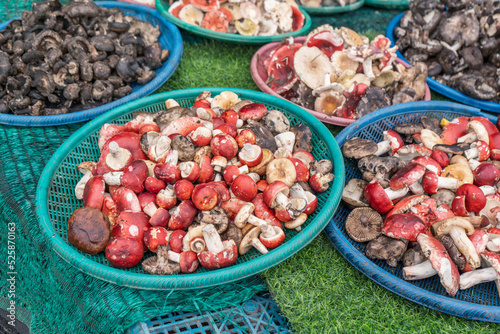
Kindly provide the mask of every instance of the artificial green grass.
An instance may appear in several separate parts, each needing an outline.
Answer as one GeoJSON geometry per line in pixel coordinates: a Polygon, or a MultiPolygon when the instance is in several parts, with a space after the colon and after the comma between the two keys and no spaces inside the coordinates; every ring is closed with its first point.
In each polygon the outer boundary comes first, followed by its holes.
{"type": "MultiPolygon", "coordinates": [[[[261,274],[265,279],[274,298],[284,314],[289,320],[294,331],[298,333],[335,333],[339,332],[358,333],[372,332],[431,333],[466,333],[470,332],[495,333],[500,331],[500,325],[468,320],[448,315],[425,308],[396,295],[381,287],[363,275],[348,263],[335,249],[323,233],[309,245],[286,261],[261,274]]],[[[159,91],[208,86],[223,86],[258,90],[252,79],[249,71],[251,57],[259,47],[228,44],[205,40],[183,32],[184,44],[184,56],[176,72],[159,91]]],[[[344,128],[325,124],[334,135],[344,128]]],[[[432,99],[446,99],[433,92],[432,99]]],[[[379,33],[372,31],[366,34],[372,38],[379,33]]]]}

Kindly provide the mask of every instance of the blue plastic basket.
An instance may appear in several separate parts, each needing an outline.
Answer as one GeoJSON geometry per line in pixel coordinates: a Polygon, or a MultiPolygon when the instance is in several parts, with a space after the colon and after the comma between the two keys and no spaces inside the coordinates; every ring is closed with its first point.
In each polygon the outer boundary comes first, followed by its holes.
{"type": "MultiPolygon", "coordinates": [[[[345,231],[345,220],[350,211],[342,201],[335,215],[324,231],[332,243],[345,259],[366,276],[385,288],[399,295],[416,303],[438,311],[461,317],[477,320],[500,323],[500,300],[498,290],[493,282],[484,283],[466,290],[460,290],[455,297],[448,296],[441,284],[437,275],[428,279],[415,281],[406,281],[402,279],[402,268],[401,264],[394,268],[387,265],[385,261],[379,260],[372,261],[363,254],[366,244],[353,241],[345,231]]],[[[482,113],[478,109],[451,102],[437,101],[415,102],[402,104],[381,109],[366,116],[347,127],[335,137],[340,147],[350,138],[357,137],[378,141],[382,140],[382,131],[393,129],[396,124],[417,121],[423,116],[452,119],[459,116],[483,116],[495,123],[496,117],[482,113]]],[[[362,178],[354,159],[345,159],[346,183],[353,178],[362,178]]]]}
{"type": "MultiPolygon", "coordinates": [[[[435,80],[430,77],[427,78],[427,83],[431,90],[432,90],[458,102],[488,111],[491,111],[496,113],[500,113],[500,103],[491,102],[483,100],[476,99],[462,93],[439,82],[435,80]]],[[[394,29],[400,26],[400,20],[404,13],[404,12],[397,16],[392,20],[388,26],[385,34],[391,41],[394,46],[396,41],[394,35],[394,29]]],[[[399,58],[408,63],[410,63],[405,59],[400,51],[397,51],[398,58],[399,58]]]]}
{"type": "MultiPolygon", "coordinates": [[[[164,63],[162,67],[156,70],[156,77],[150,82],[143,86],[136,84],[132,84],[132,93],[122,98],[100,106],[90,109],[61,115],[39,116],[24,116],[0,113],[0,124],[20,126],[49,126],[69,124],[85,121],[92,119],[114,108],[129,102],[151,94],[164,84],[171,76],[179,65],[183,51],[183,42],[179,31],[177,27],[162,16],[156,10],[143,6],[134,4],[112,1],[97,1],[98,6],[111,8],[116,7],[122,8],[125,15],[130,15],[149,22],[155,26],[159,26],[161,33],[159,40],[162,47],[170,50],[170,58],[164,63]]],[[[10,21],[0,24],[0,31],[4,30],[10,21]]]]}
{"type": "Polygon", "coordinates": [[[269,293],[260,293],[241,305],[235,307],[231,307],[216,311],[206,311],[201,313],[195,312],[175,312],[162,316],[154,318],[145,322],[139,322],[127,330],[125,334],[161,334],[165,333],[186,334],[198,333],[205,334],[246,333],[290,333],[291,331],[287,319],[280,314],[280,309],[271,297],[269,293]]]}

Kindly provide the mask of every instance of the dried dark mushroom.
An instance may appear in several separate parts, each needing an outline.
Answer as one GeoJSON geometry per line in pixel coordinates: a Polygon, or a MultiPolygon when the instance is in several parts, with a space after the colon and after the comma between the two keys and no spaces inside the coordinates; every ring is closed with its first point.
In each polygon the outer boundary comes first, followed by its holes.
{"type": "Polygon", "coordinates": [[[178,158],[179,160],[184,162],[191,161],[194,159],[195,150],[195,146],[191,141],[190,139],[181,135],[176,135],[176,136],[172,138],[171,145],[172,149],[176,150],[178,153],[178,158]]]}
{"type": "Polygon", "coordinates": [[[354,209],[347,217],[345,222],[345,226],[347,234],[354,240],[358,242],[367,242],[372,240],[379,236],[382,232],[382,226],[383,220],[380,214],[371,208],[369,207],[360,207],[354,209]]]}
{"type": "Polygon", "coordinates": [[[212,224],[216,227],[217,233],[221,234],[225,232],[228,228],[229,220],[225,210],[222,208],[217,206],[212,209],[208,211],[200,211],[196,217],[196,221],[207,224],[212,224]]]}
{"type": "Polygon", "coordinates": [[[168,246],[162,245],[157,246],[157,251],[156,255],[143,260],[142,265],[144,271],[150,274],[159,275],[170,275],[175,274],[180,272],[181,270],[180,264],[169,260],[168,255],[168,246]]]}
{"type": "Polygon", "coordinates": [[[270,130],[273,135],[276,135],[280,133],[290,131],[290,123],[288,119],[284,114],[279,111],[275,110],[269,110],[264,116],[261,120],[266,127],[270,130]]]}
{"type": "Polygon", "coordinates": [[[356,137],[349,140],[343,145],[342,150],[344,157],[349,158],[360,159],[366,156],[372,155],[378,150],[378,146],[374,141],[357,137],[356,137]]]}
{"type": "Polygon", "coordinates": [[[408,241],[404,239],[395,239],[388,237],[384,235],[381,235],[368,243],[365,249],[365,255],[370,259],[374,259],[385,260],[389,266],[396,267],[398,262],[402,257],[407,247],[408,241]]]}
{"type": "Polygon", "coordinates": [[[256,145],[260,146],[263,149],[268,149],[274,153],[277,149],[277,145],[273,135],[267,128],[258,122],[248,119],[247,124],[242,127],[242,129],[247,129],[251,130],[254,134],[256,138],[255,146],[256,145]]]}
{"type": "Polygon", "coordinates": [[[310,152],[312,151],[312,147],[311,142],[312,134],[310,129],[307,125],[303,124],[299,124],[292,127],[291,127],[290,131],[292,131],[295,135],[295,143],[293,149],[293,153],[297,152],[298,151],[305,151],[310,152]]]}
{"type": "Polygon", "coordinates": [[[241,242],[243,238],[243,234],[240,228],[237,227],[233,224],[228,224],[226,231],[221,234],[221,238],[223,241],[226,240],[234,240],[236,244],[237,247],[239,248],[241,242]]]}
{"type": "Polygon", "coordinates": [[[416,265],[421,263],[427,260],[427,259],[423,252],[418,244],[417,245],[417,246],[412,248],[408,248],[403,255],[402,262],[404,267],[416,265]]]}
{"type": "Polygon", "coordinates": [[[24,11],[20,20],[12,20],[0,34],[0,91],[5,92],[0,98],[0,112],[28,115],[52,115],[83,110],[121,98],[131,93],[132,89],[130,84],[135,81],[140,85],[146,84],[155,78],[155,69],[160,68],[169,55],[168,50],[163,50],[158,40],[160,33],[159,29],[148,22],[143,22],[134,17],[125,15],[120,8],[111,9],[101,8],[91,1],[74,0],[64,5],[58,0],[51,0],[44,3],[34,3],[32,11],[24,11]],[[13,79],[7,89],[7,81],[9,77],[13,79]]]}
{"type": "Polygon", "coordinates": [[[459,251],[452,238],[446,235],[440,235],[435,238],[440,242],[441,242],[448,252],[448,254],[459,270],[463,270],[465,266],[466,262],[465,257],[463,257],[460,251],[459,251]]]}
{"type": "Polygon", "coordinates": [[[454,192],[447,189],[439,189],[436,193],[431,196],[436,202],[436,207],[440,207],[441,205],[445,204],[451,207],[453,201],[455,197],[455,193],[454,192]]]}

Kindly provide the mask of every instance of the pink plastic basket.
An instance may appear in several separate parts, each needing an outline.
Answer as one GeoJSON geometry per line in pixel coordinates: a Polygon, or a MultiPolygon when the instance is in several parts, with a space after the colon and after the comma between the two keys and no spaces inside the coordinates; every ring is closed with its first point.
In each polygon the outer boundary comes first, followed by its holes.
{"type": "MultiPolygon", "coordinates": [[[[271,51],[278,46],[281,42],[273,42],[275,43],[270,43],[263,46],[256,52],[252,58],[250,71],[253,79],[257,86],[264,92],[277,97],[284,98],[273,91],[266,83],[268,76],[267,72],[263,65],[264,61],[269,58],[271,51]]],[[[354,122],[354,119],[348,119],[334,116],[330,116],[305,108],[301,108],[313,115],[321,121],[327,123],[342,126],[346,126],[354,122]]],[[[425,94],[423,100],[426,101],[431,101],[431,94],[428,86],[426,85],[425,94]]],[[[306,37],[296,37],[295,42],[301,43],[305,42],[306,37]]],[[[395,60],[406,67],[410,66],[399,59],[395,60]]]]}

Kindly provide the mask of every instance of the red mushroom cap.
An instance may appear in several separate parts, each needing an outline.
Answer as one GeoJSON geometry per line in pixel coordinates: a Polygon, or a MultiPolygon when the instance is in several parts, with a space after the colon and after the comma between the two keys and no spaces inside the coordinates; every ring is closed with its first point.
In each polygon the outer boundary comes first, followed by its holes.
{"type": "MultiPolygon", "coordinates": [[[[410,162],[410,164],[413,163],[417,163],[423,166],[428,170],[430,170],[434,172],[439,176],[441,175],[442,169],[441,165],[435,160],[432,158],[432,154],[431,153],[431,157],[421,156],[413,158],[410,162]]],[[[435,151],[433,151],[433,155],[435,151]]]]}
{"type": "Polygon", "coordinates": [[[114,201],[111,196],[105,196],[103,204],[102,211],[108,218],[110,221],[111,230],[117,224],[118,220],[119,213],[118,207],[114,201]]]}
{"type": "Polygon", "coordinates": [[[263,192],[268,185],[267,180],[262,180],[264,179],[260,180],[255,184],[257,184],[257,188],[259,192],[263,192]]]}
{"type": "Polygon", "coordinates": [[[147,192],[155,193],[155,194],[166,187],[166,183],[163,181],[156,178],[152,176],[149,177],[148,176],[144,182],[144,186],[147,192]]]}
{"type": "Polygon", "coordinates": [[[167,188],[160,191],[157,195],[156,200],[156,204],[160,207],[164,208],[168,210],[175,206],[177,202],[177,198],[174,193],[173,189],[167,187],[167,188]]]}
{"type": "Polygon", "coordinates": [[[181,200],[185,200],[190,199],[194,188],[194,186],[191,181],[185,180],[180,180],[175,183],[175,184],[174,188],[177,199],[178,198],[181,200]]]}
{"type": "Polygon", "coordinates": [[[270,208],[274,208],[275,205],[273,205],[278,194],[278,193],[282,192],[288,196],[289,190],[288,186],[283,182],[281,181],[274,181],[273,183],[269,184],[266,188],[263,193],[263,197],[264,201],[270,208]]]}
{"type": "Polygon", "coordinates": [[[215,177],[215,173],[212,165],[211,164],[211,159],[207,156],[203,156],[201,163],[200,170],[200,175],[198,179],[198,183],[204,183],[213,181],[215,177]]]}
{"type": "Polygon", "coordinates": [[[256,139],[255,135],[251,130],[247,129],[242,129],[236,137],[235,139],[237,143],[239,148],[243,148],[243,146],[247,143],[253,145],[255,144],[256,139]]]}
{"type": "Polygon", "coordinates": [[[429,227],[436,222],[435,211],[436,213],[436,201],[432,198],[428,198],[422,202],[413,206],[410,211],[409,214],[419,217],[426,226],[429,227]]]}
{"type": "Polygon", "coordinates": [[[122,237],[129,238],[136,238],[143,241],[144,234],[151,226],[149,223],[149,217],[145,213],[141,212],[122,211],[118,218],[117,225],[112,229],[111,234],[112,238],[122,237]]]}
{"type": "Polygon", "coordinates": [[[500,161],[500,132],[489,136],[490,156],[491,159],[496,161],[500,161]]]}
{"type": "Polygon", "coordinates": [[[493,186],[497,184],[500,179],[500,169],[495,165],[491,163],[482,163],[473,171],[474,179],[474,184],[479,187],[486,185],[493,186]]]}
{"type": "Polygon", "coordinates": [[[400,147],[404,146],[404,144],[403,140],[400,135],[396,132],[392,130],[386,130],[388,131],[384,131],[384,139],[386,140],[390,140],[391,152],[390,156],[391,155],[395,154],[400,147]]]}
{"type": "Polygon", "coordinates": [[[435,173],[431,171],[427,171],[424,175],[422,179],[422,185],[424,189],[425,192],[429,194],[433,194],[437,192],[438,188],[438,175],[435,173]]]}
{"type": "Polygon", "coordinates": [[[147,248],[152,252],[156,253],[158,245],[167,245],[169,241],[169,233],[164,227],[160,227],[156,226],[157,227],[152,227],[147,230],[144,235],[144,242],[147,248]]]}
{"type": "Polygon", "coordinates": [[[409,210],[414,206],[430,198],[428,195],[422,194],[416,194],[418,195],[414,195],[406,197],[400,200],[399,202],[395,204],[393,209],[388,213],[386,217],[388,217],[394,214],[398,214],[405,213],[409,210]]]}
{"type": "Polygon", "coordinates": [[[421,234],[416,238],[423,251],[430,261],[434,269],[437,270],[441,279],[441,283],[445,288],[448,294],[453,297],[458,292],[460,275],[456,266],[449,256],[447,251],[443,245],[438,240],[431,236],[425,234],[421,234]],[[448,265],[443,265],[445,261],[448,265]]]}
{"type": "Polygon", "coordinates": [[[470,121],[479,121],[485,127],[487,132],[488,132],[488,135],[492,135],[499,132],[499,131],[495,125],[490,121],[487,118],[478,116],[475,116],[470,118],[470,121]]]}
{"type": "Polygon", "coordinates": [[[94,176],[89,179],[85,185],[84,189],[83,198],[83,207],[91,207],[96,209],[101,210],[103,205],[105,189],[106,185],[103,176],[94,176]]]}
{"type": "Polygon", "coordinates": [[[436,161],[442,168],[444,168],[449,165],[449,159],[448,155],[444,152],[440,150],[434,150],[431,155],[430,157],[436,161]]]}
{"type": "Polygon", "coordinates": [[[325,191],[329,188],[329,182],[330,182],[334,179],[334,175],[331,173],[326,174],[326,175],[321,173],[317,173],[309,177],[309,184],[312,189],[317,193],[321,193],[325,191]]]}
{"type": "Polygon", "coordinates": [[[315,195],[308,191],[305,192],[306,196],[307,204],[306,208],[303,213],[307,214],[308,216],[312,214],[316,209],[318,204],[317,198],[315,195]]]}
{"type": "Polygon", "coordinates": [[[170,215],[169,211],[165,209],[160,207],[161,208],[157,208],[152,217],[150,218],[149,223],[153,226],[155,226],[166,227],[170,219],[170,215]]]}
{"type": "Polygon", "coordinates": [[[239,168],[235,165],[229,165],[224,169],[222,175],[223,173],[224,180],[225,180],[227,184],[231,185],[234,180],[237,176],[241,174],[239,168]]]}
{"type": "Polygon", "coordinates": [[[308,166],[301,160],[293,157],[288,159],[292,162],[295,167],[296,173],[296,182],[301,181],[308,182],[309,180],[310,175],[308,166]]]}
{"type": "Polygon", "coordinates": [[[416,182],[424,175],[426,168],[422,165],[418,163],[410,163],[405,167],[401,169],[393,175],[390,181],[390,188],[396,190],[401,189],[408,185],[410,185],[416,182]]]}
{"type": "Polygon", "coordinates": [[[389,237],[397,239],[406,239],[410,241],[417,241],[417,236],[421,233],[425,233],[427,226],[418,216],[410,214],[394,214],[387,218],[384,223],[382,229],[383,234],[389,237]]]}
{"type": "Polygon", "coordinates": [[[238,121],[239,117],[237,112],[231,109],[230,109],[223,112],[220,117],[226,124],[230,124],[236,126],[238,121]]]}
{"type": "Polygon", "coordinates": [[[278,206],[274,208],[275,211],[275,215],[278,220],[285,223],[294,220],[290,215],[290,212],[285,208],[281,206],[278,206]]]}
{"type": "Polygon", "coordinates": [[[156,204],[156,201],[157,195],[153,193],[147,192],[145,192],[138,195],[138,199],[142,210],[144,210],[144,207],[151,203],[151,202],[156,204]]]}
{"type": "Polygon", "coordinates": [[[343,39],[338,35],[340,34],[330,31],[322,31],[308,38],[307,45],[309,47],[316,47],[329,58],[337,51],[341,51],[344,50],[344,43],[343,39]]]}
{"type": "Polygon", "coordinates": [[[270,225],[275,226],[282,228],[282,224],[281,223],[276,217],[274,210],[273,210],[265,203],[263,194],[259,194],[252,200],[252,204],[255,206],[254,210],[254,214],[257,218],[262,219],[269,223],[270,225]]]}
{"type": "Polygon", "coordinates": [[[238,255],[238,250],[235,241],[232,239],[223,242],[224,248],[225,249],[218,253],[213,253],[208,251],[204,251],[198,254],[198,259],[203,268],[210,269],[217,269],[227,267],[233,265],[237,261],[238,255]]]}
{"type": "Polygon", "coordinates": [[[448,204],[445,203],[438,207],[434,213],[435,218],[436,222],[456,216],[455,215],[451,208],[448,204]]]}
{"type": "Polygon", "coordinates": [[[129,210],[135,212],[141,212],[142,208],[135,192],[129,189],[124,187],[119,187],[112,195],[113,199],[117,205],[120,211],[129,210]]]}
{"type": "Polygon", "coordinates": [[[367,184],[364,190],[364,195],[367,201],[372,208],[381,214],[384,214],[388,212],[394,207],[393,203],[387,195],[382,187],[375,179],[367,184]]]}
{"type": "Polygon", "coordinates": [[[478,149],[479,152],[478,161],[484,161],[490,158],[490,153],[491,153],[489,144],[481,140],[477,140],[476,142],[472,143],[471,147],[475,147],[474,146],[478,149]]]}
{"type": "Polygon", "coordinates": [[[237,129],[235,125],[231,124],[223,123],[223,124],[216,128],[216,129],[221,131],[224,133],[229,135],[234,138],[237,136],[237,129]]]}
{"type": "Polygon", "coordinates": [[[171,216],[171,217],[168,223],[168,229],[173,230],[181,229],[186,230],[192,223],[198,212],[195,206],[191,200],[186,200],[181,202],[178,206],[173,208],[169,211],[171,216]]]}
{"type": "Polygon", "coordinates": [[[240,162],[248,166],[248,167],[252,167],[256,166],[262,161],[263,157],[263,152],[261,147],[257,145],[245,144],[238,155],[240,162]]]}
{"type": "Polygon", "coordinates": [[[174,183],[181,179],[181,171],[178,166],[168,163],[163,163],[161,164],[157,164],[154,169],[154,173],[157,178],[167,183],[172,184],[176,184],[174,183]]]}
{"type": "Polygon", "coordinates": [[[199,127],[195,131],[188,133],[189,140],[190,138],[193,143],[193,144],[200,147],[204,146],[209,145],[212,139],[212,131],[209,129],[205,127],[199,127]]]}
{"type": "Polygon", "coordinates": [[[307,167],[309,167],[311,163],[315,160],[313,156],[310,152],[304,151],[298,151],[294,153],[292,157],[300,160],[305,163],[307,167]]]}
{"type": "Polygon", "coordinates": [[[465,196],[465,206],[467,211],[472,212],[478,212],[482,210],[486,204],[486,198],[484,194],[481,189],[477,186],[472,184],[464,184],[458,188],[456,192],[456,196],[465,196]]]}
{"type": "Polygon", "coordinates": [[[260,103],[251,103],[242,107],[239,111],[239,116],[241,120],[245,121],[249,119],[255,120],[257,121],[261,119],[267,112],[267,109],[265,105],[260,103]]]}
{"type": "Polygon", "coordinates": [[[240,210],[243,205],[247,203],[237,198],[230,198],[229,200],[222,202],[220,206],[225,210],[227,215],[229,219],[234,219],[237,214],[240,210]]]}
{"type": "Polygon", "coordinates": [[[223,202],[229,200],[231,197],[230,193],[224,181],[216,181],[212,182],[206,183],[206,186],[212,187],[217,193],[218,197],[218,201],[217,205],[219,205],[223,202]]]}
{"type": "Polygon", "coordinates": [[[191,162],[183,162],[179,164],[179,168],[181,171],[181,177],[191,182],[196,182],[199,178],[201,173],[201,169],[199,165],[195,162],[193,161],[189,161],[191,162]]]}
{"type": "Polygon", "coordinates": [[[224,157],[228,160],[230,160],[236,156],[238,152],[238,146],[235,139],[231,135],[225,134],[218,134],[212,138],[210,145],[211,149],[213,155],[220,155],[224,157]]]}
{"type": "Polygon", "coordinates": [[[172,121],[162,132],[163,135],[169,136],[173,134],[179,134],[185,137],[191,132],[202,126],[203,126],[203,122],[200,118],[196,117],[182,117],[172,121]]]}
{"type": "Polygon", "coordinates": [[[218,201],[218,195],[216,190],[212,187],[206,185],[200,184],[195,187],[192,193],[192,200],[195,207],[199,210],[206,211],[210,210],[216,206],[218,201]]]}
{"type": "Polygon", "coordinates": [[[488,237],[488,233],[484,229],[476,228],[473,234],[469,236],[468,236],[474,246],[475,249],[478,255],[485,251],[486,247],[487,244],[489,240],[488,237]]]}
{"type": "Polygon", "coordinates": [[[240,199],[244,201],[248,202],[255,198],[258,192],[256,184],[251,177],[245,174],[242,174],[237,176],[234,180],[231,185],[231,189],[235,196],[240,199]]]}
{"type": "Polygon", "coordinates": [[[122,178],[122,186],[126,187],[132,190],[138,194],[144,191],[144,182],[148,176],[148,168],[145,162],[141,160],[136,160],[126,166],[123,173],[122,178]]]}
{"type": "Polygon", "coordinates": [[[199,265],[199,261],[196,253],[190,250],[189,251],[183,252],[180,253],[180,259],[179,263],[181,268],[181,272],[184,273],[190,273],[195,272],[199,265]]]}
{"type": "Polygon", "coordinates": [[[111,240],[108,244],[106,248],[105,253],[107,259],[111,265],[117,268],[130,268],[136,266],[140,262],[143,257],[144,251],[143,241],[138,239],[118,237],[111,240]]]}
{"type": "Polygon", "coordinates": [[[180,253],[182,252],[183,244],[183,240],[185,236],[188,233],[183,230],[176,230],[174,231],[173,231],[170,237],[169,244],[172,251],[176,253],[180,253]]]}
{"type": "Polygon", "coordinates": [[[270,227],[272,228],[277,232],[279,232],[275,235],[267,238],[262,235],[262,232],[259,237],[259,238],[262,243],[265,247],[269,249],[273,249],[278,247],[284,242],[285,238],[285,234],[281,228],[277,227],[270,227]]]}
{"type": "Polygon", "coordinates": [[[469,117],[459,117],[454,119],[448,124],[444,127],[443,131],[440,136],[444,144],[449,145],[454,145],[457,143],[457,139],[467,134],[467,125],[469,121],[469,117]]]}

